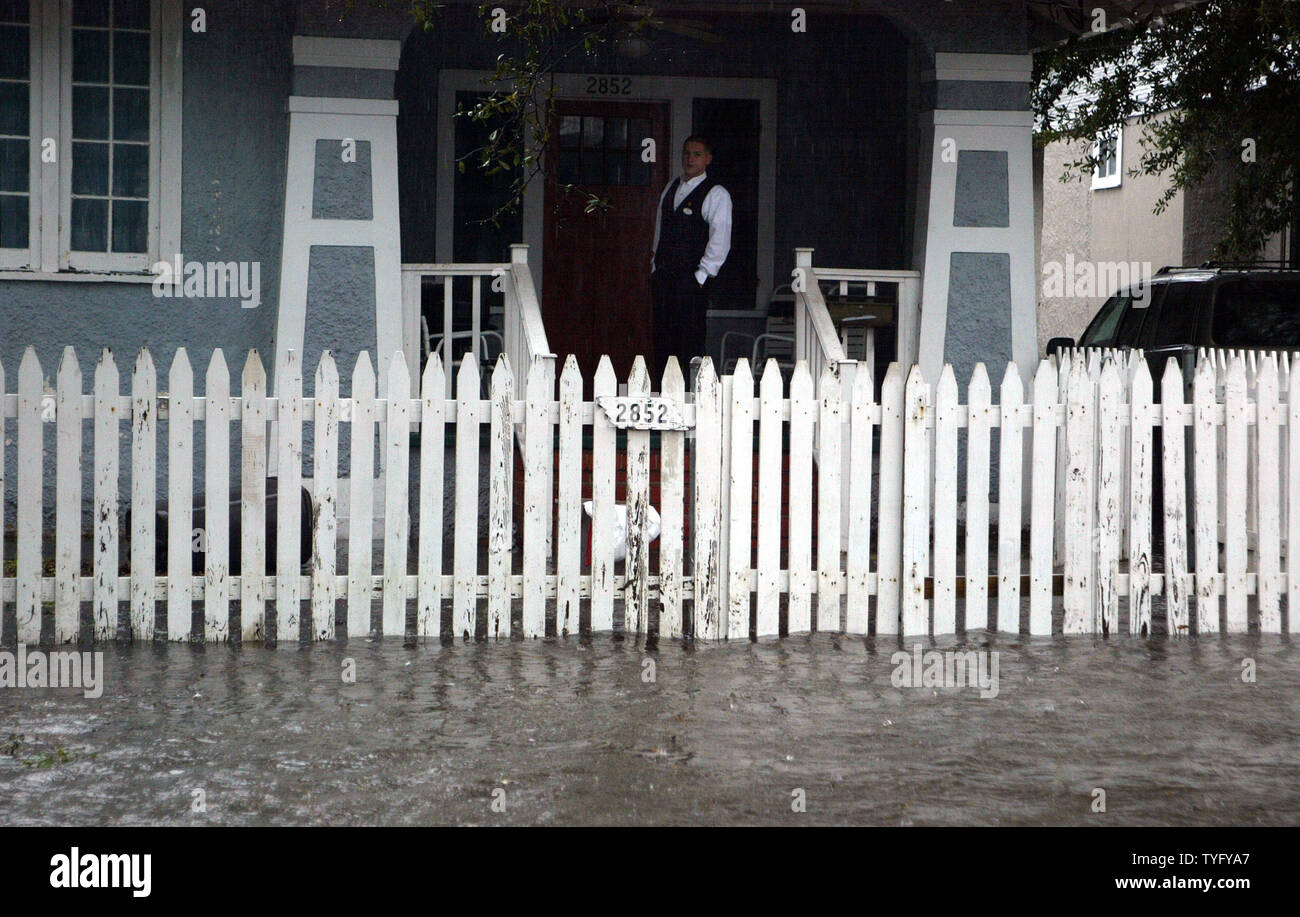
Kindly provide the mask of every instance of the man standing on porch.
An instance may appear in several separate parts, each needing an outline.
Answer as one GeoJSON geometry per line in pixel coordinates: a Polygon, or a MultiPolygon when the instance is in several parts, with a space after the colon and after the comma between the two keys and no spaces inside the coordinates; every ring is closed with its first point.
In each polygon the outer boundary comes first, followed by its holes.
{"type": "Polygon", "coordinates": [[[682,175],[669,184],[662,194],[656,221],[651,282],[653,302],[655,373],[651,386],[659,388],[669,356],[676,355],[684,375],[689,373],[690,359],[704,354],[708,297],[718,272],[729,253],[732,222],[732,201],[728,191],[708,176],[706,169],[712,162],[712,148],[707,139],[694,134],[685,140],[682,151],[682,175]]]}

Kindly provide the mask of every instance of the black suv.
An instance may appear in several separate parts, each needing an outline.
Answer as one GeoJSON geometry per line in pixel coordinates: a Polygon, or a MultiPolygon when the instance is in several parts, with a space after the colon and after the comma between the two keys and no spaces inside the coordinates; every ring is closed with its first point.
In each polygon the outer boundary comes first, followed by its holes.
{"type": "MultiPolygon", "coordinates": [[[[1101,308],[1078,341],[1078,347],[1138,348],[1145,351],[1157,396],[1168,358],[1179,358],[1186,383],[1191,384],[1197,348],[1300,351],[1300,270],[1208,263],[1198,268],[1162,267],[1151,279],[1149,292],[1136,287],[1111,297],[1101,308]]],[[[1077,345],[1071,338],[1053,338],[1048,345],[1048,353],[1077,345]]]]}

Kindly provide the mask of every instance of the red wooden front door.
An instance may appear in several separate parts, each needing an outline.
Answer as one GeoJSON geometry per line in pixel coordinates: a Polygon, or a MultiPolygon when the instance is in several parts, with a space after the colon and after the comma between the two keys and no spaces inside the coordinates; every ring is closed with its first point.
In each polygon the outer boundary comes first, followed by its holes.
{"type": "Polygon", "coordinates": [[[620,380],[625,380],[636,355],[643,355],[652,369],[652,311],[649,283],[656,206],[666,181],[667,103],[570,100],[557,101],[546,186],[542,304],[548,341],[562,363],[568,353],[576,355],[585,379],[593,377],[601,355],[607,353],[620,380]],[[607,199],[609,210],[585,212],[589,193],[607,199]],[[655,140],[655,162],[643,162],[643,139],[655,140]]]}

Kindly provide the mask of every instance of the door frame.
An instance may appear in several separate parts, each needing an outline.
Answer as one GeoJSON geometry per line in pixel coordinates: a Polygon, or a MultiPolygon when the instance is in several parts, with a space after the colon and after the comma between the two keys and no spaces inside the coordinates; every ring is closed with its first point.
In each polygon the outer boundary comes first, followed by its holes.
{"type": "MultiPolygon", "coordinates": [[[[555,75],[556,98],[566,100],[596,100],[669,103],[669,150],[658,153],[669,156],[669,180],[679,172],[678,149],[691,132],[693,99],[700,97],[758,100],[760,120],[757,262],[759,279],[754,307],[764,309],[775,286],[774,269],[777,85],[776,80],[750,78],[676,77],[651,74],[587,74],[565,73],[555,75]],[[626,80],[627,92],[616,95],[587,94],[587,81],[592,77],[626,80]]],[[[454,247],[454,118],[456,93],[491,91],[491,71],[444,69],[439,71],[437,90],[438,118],[435,250],[438,262],[451,263],[454,247]]],[[[544,186],[540,182],[525,192],[522,209],[523,241],[530,246],[529,264],[539,287],[543,288],[544,186]]]]}

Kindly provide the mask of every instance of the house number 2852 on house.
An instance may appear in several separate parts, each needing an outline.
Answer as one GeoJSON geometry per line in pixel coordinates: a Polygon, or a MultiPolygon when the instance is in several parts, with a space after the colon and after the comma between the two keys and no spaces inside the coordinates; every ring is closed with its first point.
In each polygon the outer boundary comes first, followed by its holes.
{"type": "Polygon", "coordinates": [[[619,429],[678,431],[686,430],[691,427],[684,418],[680,404],[667,398],[651,396],[632,397],[626,396],[604,396],[597,400],[610,424],[619,429]]]}
{"type": "Polygon", "coordinates": [[[590,95],[631,95],[632,81],[630,77],[603,77],[589,76],[587,80],[586,93],[590,95]]]}

